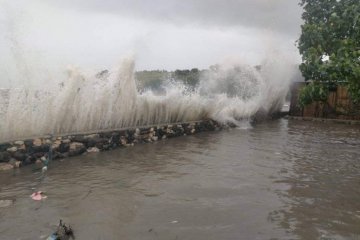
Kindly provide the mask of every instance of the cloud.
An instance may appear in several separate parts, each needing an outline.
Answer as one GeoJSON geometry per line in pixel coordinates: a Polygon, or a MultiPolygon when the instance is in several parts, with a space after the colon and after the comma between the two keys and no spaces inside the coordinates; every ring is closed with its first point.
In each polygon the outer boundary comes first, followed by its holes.
{"type": "MultiPolygon", "coordinates": [[[[204,68],[227,59],[238,59],[252,65],[258,64],[272,52],[284,52],[300,57],[294,44],[299,35],[301,20],[301,10],[296,0],[160,0],[109,0],[105,1],[95,0],[71,0],[53,1],[31,0],[0,0],[0,51],[3,55],[0,59],[0,70],[3,74],[0,80],[0,87],[11,80],[16,85],[19,81],[26,82],[20,75],[27,75],[36,81],[47,72],[64,71],[66,65],[75,65],[85,69],[101,70],[116,65],[124,55],[135,53],[137,70],[150,69],[204,68]]],[[[42,77],[46,81],[50,78],[47,75],[42,77]]],[[[59,78],[56,74],[53,79],[59,78]]]]}
{"type": "Polygon", "coordinates": [[[154,21],[169,22],[180,25],[197,25],[224,28],[249,27],[264,29],[268,29],[291,35],[297,34],[300,30],[301,18],[300,20],[301,10],[297,0],[153,0],[149,1],[139,0],[109,0],[105,2],[100,0],[64,0],[55,2],[60,6],[71,8],[77,11],[85,11],[109,13],[119,15],[136,18],[148,19],[154,21]]]}

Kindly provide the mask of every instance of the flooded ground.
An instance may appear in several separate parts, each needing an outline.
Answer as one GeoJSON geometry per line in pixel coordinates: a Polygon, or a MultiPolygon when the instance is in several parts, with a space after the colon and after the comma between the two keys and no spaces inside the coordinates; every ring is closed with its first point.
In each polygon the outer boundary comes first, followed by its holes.
{"type": "Polygon", "coordinates": [[[199,240],[256,239],[360,239],[360,126],[336,125],[283,119],[260,124],[248,129],[233,129],[228,131],[205,133],[100,153],[94,153],[51,163],[48,172],[44,175],[34,166],[24,167],[14,172],[0,172],[0,199],[15,200],[13,205],[0,207],[0,239],[44,239],[55,229],[59,219],[71,224],[78,239],[195,239],[199,240]],[[48,198],[40,202],[33,201],[29,196],[36,190],[43,190],[48,198]]]}

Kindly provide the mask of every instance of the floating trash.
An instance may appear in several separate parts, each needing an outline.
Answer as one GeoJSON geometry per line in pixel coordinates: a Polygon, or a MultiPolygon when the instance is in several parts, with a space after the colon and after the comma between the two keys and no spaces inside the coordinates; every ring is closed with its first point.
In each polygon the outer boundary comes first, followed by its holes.
{"type": "Polygon", "coordinates": [[[43,199],[45,199],[48,197],[42,194],[44,193],[41,191],[37,191],[39,192],[35,192],[31,195],[29,196],[34,200],[39,201],[43,199]]]}
{"type": "Polygon", "coordinates": [[[100,152],[100,149],[96,147],[90,147],[92,148],[88,148],[87,151],[89,153],[95,153],[100,152]]]}
{"type": "Polygon", "coordinates": [[[47,238],[47,240],[64,240],[75,239],[74,232],[70,226],[69,224],[68,226],[60,220],[60,222],[56,231],[47,238]]]}
{"type": "Polygon", "coordinates": [[[47,170],[48,169],[47,166],[43,166],[42,171],[42,173],[45,173],[47,170]]]}

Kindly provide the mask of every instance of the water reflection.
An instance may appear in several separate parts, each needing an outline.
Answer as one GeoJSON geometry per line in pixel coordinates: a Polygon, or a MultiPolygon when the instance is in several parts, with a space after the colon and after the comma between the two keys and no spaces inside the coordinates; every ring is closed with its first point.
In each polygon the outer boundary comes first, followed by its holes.
{"type": "Polygon", "coordinates": [[[285,156],[291,163],[290,168],[279,173],[286,173],[281,180],[277,180],[276,183],[288,185],[289,190],[277,192],[281,198],[286,204],[284,208],[271,212],[269,218],[278,222],[282,227],[295,234],[301,239],[360,239],[360,233],[360,139],[359,129],[355,127],[297,122],[289,122],[289,136],[285,156]]]}

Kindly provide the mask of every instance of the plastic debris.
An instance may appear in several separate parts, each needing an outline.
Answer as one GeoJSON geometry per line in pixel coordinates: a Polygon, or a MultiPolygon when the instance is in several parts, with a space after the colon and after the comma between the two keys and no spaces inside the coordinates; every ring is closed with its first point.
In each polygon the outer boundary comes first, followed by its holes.
{"type": "Polygon", "coordinates": [[[45,199],[48,197],[42,194],[44,193],[41,191],[37,191],[39,192],[35,192],[31,195],[29,196],[34,200],[39,201],[43,199],[45,199]]]}
{"type": "Polygon", "coordinates": [[[56,234],[54,233],[50,235],[47,239],[48,240],[57,240],[58,238],[56,234]]]}
{"type": "Polygon", "coordinates": [[[75,239],[74,232],[70,226],[69,224],[68,226],[60,220],[60,222],[56,231],[47,238],[47,240],[64,240],[75,239]]]}
{"type": "Polygon", "coordinates": [[[92,148],[88,148],[87,151],[89,153],[95,153],[100,152],[99,148],[95,147],[90,147],[92,148]]]}

